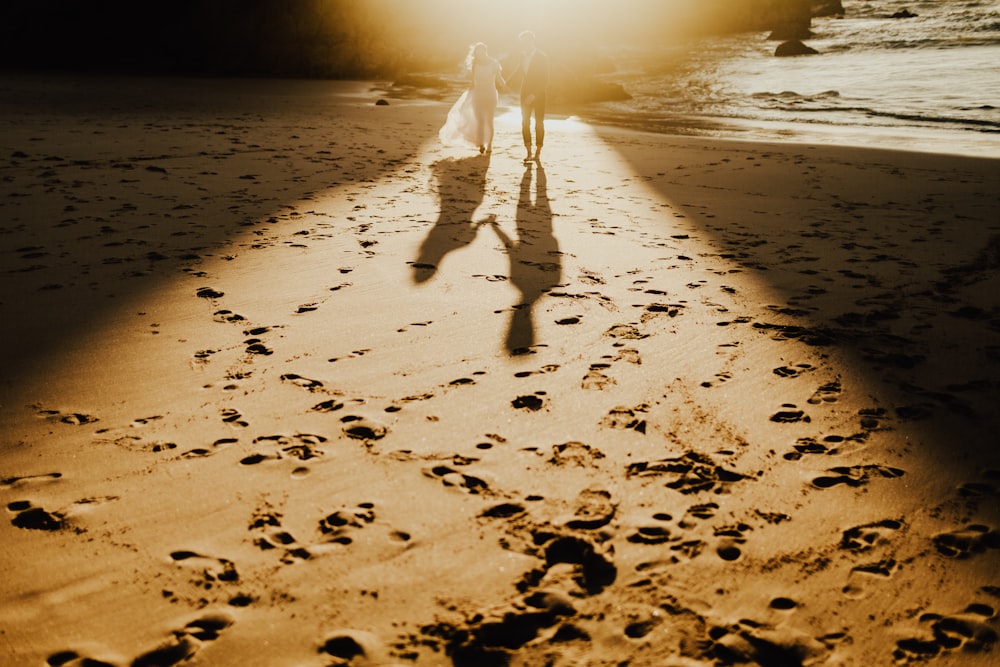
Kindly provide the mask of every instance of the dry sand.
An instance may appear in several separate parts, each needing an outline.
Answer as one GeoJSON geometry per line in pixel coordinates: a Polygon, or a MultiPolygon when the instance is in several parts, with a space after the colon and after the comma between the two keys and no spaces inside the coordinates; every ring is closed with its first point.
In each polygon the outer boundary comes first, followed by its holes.
{"type": "Polygon", "coordinates": [[[764,665],[996,665],[1000,612],[1000,296],[1000,171],[996,160],[846,148],[711,141],[602,129],[552,118],[543,164],[522,165],[517,119],[501,118],[492,156],[441,147],[434,140],[448,104],[394,101],[382,107],[364,84],[6,77],[0,80],[0,234],[3,256],[0,343],[7,356],[0,391],[0,654],[4,665],[764,665]]]}

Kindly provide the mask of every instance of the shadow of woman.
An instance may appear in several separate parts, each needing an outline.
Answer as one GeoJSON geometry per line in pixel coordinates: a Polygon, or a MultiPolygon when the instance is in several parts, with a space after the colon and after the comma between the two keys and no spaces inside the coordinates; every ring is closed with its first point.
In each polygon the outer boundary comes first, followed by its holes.
{"type": "Polygon", "coordinates": [[[439,211],[438,218],[420,246],[416,260],[412,264],[414,283],[423,283],[433,277],[445,256],[449,253],[471,243],[475,238],[480,224],[473,222],[472,217],[484,199],[486,175],[490,159],[488,155],[456,159],[449,158],[438,161],[432,165],[439,197],[439,211]]]}
{"type": "Polygon", "coordinates": [[[536,170],[535,197],[531,198],[532,164],[528,163],[521,180],[516,217],[516,239],[512,239],[495,223],[490,224],[507,249],[510,265],[510,282],[521,293],[521,300],[514,308],[505,342],[508,351],[512,354],[525,354],[535,342],[535,329],[533,319],[533,308],[537,300],[560,282],[562,268],[559,247],[552,228],[553,217],[547,193],[547,182],[545,173],[540,163],[534,165],[536,170]]]}

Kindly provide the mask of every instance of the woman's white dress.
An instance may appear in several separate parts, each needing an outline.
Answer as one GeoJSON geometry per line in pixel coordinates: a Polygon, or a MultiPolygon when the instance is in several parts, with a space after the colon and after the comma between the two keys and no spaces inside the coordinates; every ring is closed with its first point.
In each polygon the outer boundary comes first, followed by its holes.
{"type": "Polygon", "coordinates": [[[498,100],[496,78],[502,75],[501,65],[497,60],[491,59],[473,67],[473,86],[462,94],[450,110],[445,123],[439,132],[439,137],[443,144],[450,146],[469,144],[476,146],[486,146],[492,143],[493,122],[498,100]]]}

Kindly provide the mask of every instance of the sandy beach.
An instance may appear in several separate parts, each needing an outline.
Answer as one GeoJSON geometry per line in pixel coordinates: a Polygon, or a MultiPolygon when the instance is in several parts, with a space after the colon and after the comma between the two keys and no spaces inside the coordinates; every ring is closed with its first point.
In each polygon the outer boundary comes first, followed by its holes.
{"type": "Polygon", "coordinates": [[[442,147],[435,137],[449,103],[389,99],[364,83],[5,75],[0,81],[0,239],[2,245],[0,419],[0,663],[15,666],[587,666],[996,665],[1000,614],[1000,164],[997,160],[860,148],[697,139],[622,130],[551,117],[542,162],[524,165],[517,114],[500,116],[493,154],[442,147]]]}

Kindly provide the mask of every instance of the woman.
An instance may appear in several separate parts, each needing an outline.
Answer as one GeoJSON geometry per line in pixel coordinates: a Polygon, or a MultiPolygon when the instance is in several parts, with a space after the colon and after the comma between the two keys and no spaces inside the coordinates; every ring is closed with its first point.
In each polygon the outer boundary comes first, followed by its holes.
{"type": "Polygon", "coordinates": [[[498,88],[503,86],[502,68],[499,62],[489,56],[487,46],[480,42],[471,46],[466,62],[467,67],[471,70],[471,85],[460,97],[450,110],[445,124],[439,132],[440,140],[446,145],[458,145],[464,142],[478,147],[481,154],[492,150],[492,143],[494,132],[494,117],[498,100],[498,88]]]}

